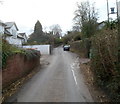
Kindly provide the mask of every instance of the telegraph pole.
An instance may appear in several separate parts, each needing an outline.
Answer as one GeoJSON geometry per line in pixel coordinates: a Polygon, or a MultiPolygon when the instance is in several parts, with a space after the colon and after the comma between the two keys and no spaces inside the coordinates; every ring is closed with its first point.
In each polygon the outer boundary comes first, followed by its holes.
{"type": "Polygon", "coordinates": [[[109,7],[108,0],[107,1],[107,11],[108,21],[108,25],[109,23],[109,7]]]}
{"type": "Polygon", "coordinates": [[[116,4],[117,14],[117,20],[118,18],[118,0],[116,0],[116,4]]]}
{"type": "Polygon", "coordinates": [[[118,0],[116,0],[116,4],[117,12],[117,24],[118,36],[118,62],[120,62],[120,17],[118,13],[118,0]]]}
{"type": "MultiPolygon", "coordinates": [[[[118,43],[118,64],[120,61],[120,16],[118,12],[119,12],[118,7],[119,6],[118,3],[119,3],[118,0],[116,0],[116,7],[117,13],[116,11],[117,17],[117,31],[118,35],[117,33],[118,41],[117,39],[118,43]]],[[[108,29],[109,27],[109,13],[110,15],[109,10],[109,5],[108,0],[107,1],[107,10],[108,24],[108,29]]],[[[115,13],[113,9],[113,12],[111,8],[111,14],[114,14],[115,13]]]]}

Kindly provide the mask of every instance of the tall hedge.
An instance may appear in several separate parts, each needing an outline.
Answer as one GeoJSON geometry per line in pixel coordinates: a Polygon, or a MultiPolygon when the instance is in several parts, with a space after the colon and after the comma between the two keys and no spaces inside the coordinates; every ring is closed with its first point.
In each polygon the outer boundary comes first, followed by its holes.
{"type": "Polygon", "coordinates": [[[98,34],[92,38],[92,51],[91,68],[93,71],[95,75],[95,79],[98,85],[102,87],[109,95],[111,97],[112,101],[120,101],[120,67],[119,67],[117,62],[118,58],[118,46],[117,35],[117,31],[115,30],[102,30],[101,32],[100,30],[98,34]]]}
{"type": "Polygon", "coordinates": [[[88,58],[90,54],[91,42],[87,37],[86,39],[78,41],[75,41],[69,44],[71,45],[71,50],[74,51],[75,51],[79,54],[80,54],[81,57],[85,57],[88,58]]]}

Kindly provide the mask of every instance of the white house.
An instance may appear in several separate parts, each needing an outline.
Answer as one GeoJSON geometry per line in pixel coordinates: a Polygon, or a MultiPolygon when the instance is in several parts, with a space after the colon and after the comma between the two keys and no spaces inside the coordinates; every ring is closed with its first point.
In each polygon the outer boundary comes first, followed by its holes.
{"type": "Polygon", "coordinates": [[[11,44],[18,46],[22,46],[22,43],[21,38],[17,37],[18,33],[17,34],[18,29],[16,24],[14,23],[16,22],[6,22],[5,25],[6,23],[4,34],[6,34],[6,35],[5,39],[11,44]]]}
{"type": "Polygon", "coordinates": [[[27,39],[28,39],[26,35],[26,33],[20,33],[19,32],[18,37],[21,37],[23,45],[25,43],[27,43],[27,39]]]}
{"type": "Polygon", "coordinates": [[[102,29],[106,24],[103,20],[102,22],[98,23],[98,29],[102,29]]]}
{"type": "Polygon", "coordinates": [[[25,33],[18,33],[18,28],[15,22],[9,22],[3,23],[1,20],[0,23],[0,34],[3,34],[0,36],[4,36],[2,37],[7,40],[10,44],[15,45],[21,47],[23,43],[26,43],[27,41],[27,37],[25,33]]]}
{"type": "Polygon", "coordinates": [[[5,27],[6,30],[10,32],[10,34],[11,34],[15,37],[17,37],[17,33],[18,29],[15,23],[16,22],[7,22],[4,24],[8,25],[5,27]]]}
{"type": "Polygon", "coordinates": [[[0,34],[4,34],[5,28],[6,25],[1,21],[0,22],[0,34]]]}

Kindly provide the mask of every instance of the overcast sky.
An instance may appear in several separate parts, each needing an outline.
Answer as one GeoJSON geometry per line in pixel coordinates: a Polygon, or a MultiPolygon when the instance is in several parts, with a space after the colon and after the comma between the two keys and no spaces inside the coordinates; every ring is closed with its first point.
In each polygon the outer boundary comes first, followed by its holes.
{"type": "MultiPolygon", "coordinates": [[[[0,20],[2,20],[4,22],[9,22],[14,21],[17,25],[19,29],[20,32],[25,32],[28,34],[29,34],[33,31],[34,27],[35,24],[38,19],[40,21],[42,25],[44,30],[51,26],[51,25],[55,24],[59,24],[61,27],[63,31],[63,33],[68,30],[72,29],[73,23],[74,11],[75,11],[77,7],[76,3],[79,2],[84,1],[86,0],[0,0],[1,1],[3,1],[1,5],[0,3],[0,20]]],[[[91,2],[95,2],[96,8],[98,11],[99,21],[102,21],[107,19],[106,2],[106,0],[88,0],[91,2]]],[[[116,9],[116,0],[108,0],[109,2],[109,7],[115,7],[116,9]]],[[[116,18],[116,15],[110,16],[116,18]]]]}

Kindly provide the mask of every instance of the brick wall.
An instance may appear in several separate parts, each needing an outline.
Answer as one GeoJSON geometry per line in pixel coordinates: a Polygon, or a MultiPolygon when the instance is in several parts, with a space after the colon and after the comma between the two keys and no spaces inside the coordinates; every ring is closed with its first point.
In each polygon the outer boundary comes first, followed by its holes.
{"type": "Polygon", "coordinates": [[[2,86],[3,88],[8,86],[15,81],[20,78],[26,75],[32,70],[37,67],[40,63],[40,57],[34,57],[28,58],[25,56],[21,54],[17,54],[11,57],[7,60],[7,64],[6,68],[2,70],[2,86]]]}

